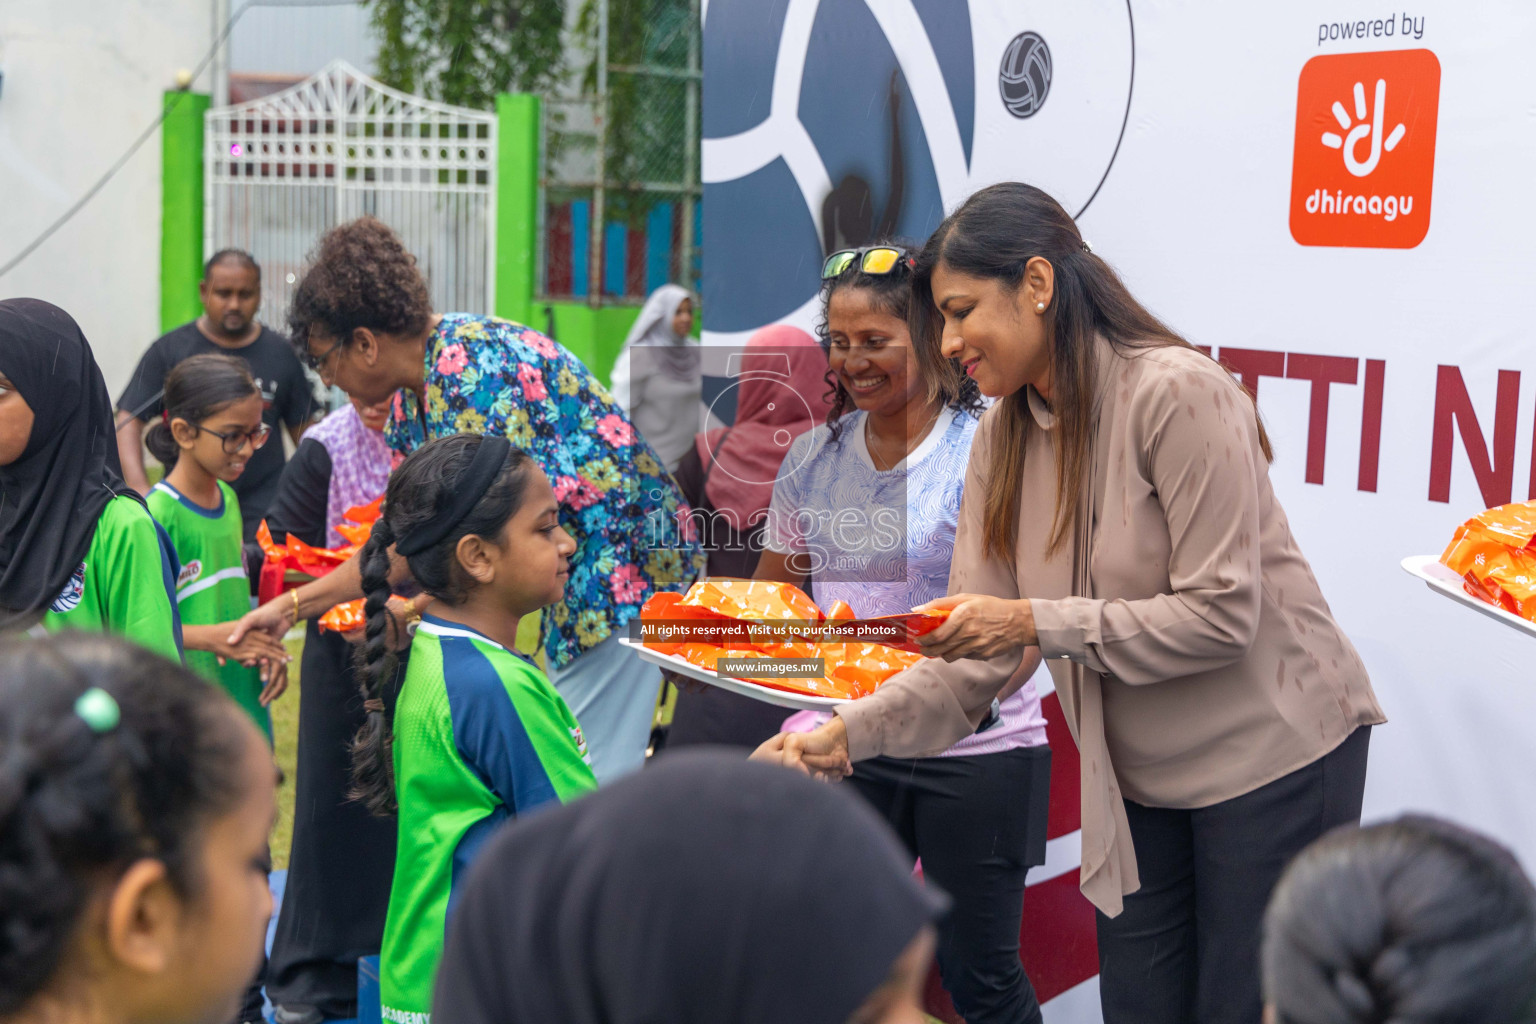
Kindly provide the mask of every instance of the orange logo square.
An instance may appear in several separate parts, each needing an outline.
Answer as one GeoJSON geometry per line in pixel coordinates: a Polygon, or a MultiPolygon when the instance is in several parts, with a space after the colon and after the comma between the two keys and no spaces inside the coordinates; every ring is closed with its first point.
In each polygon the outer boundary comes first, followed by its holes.
{"type": "Polygon", "coordinates": [[[1315,56],[1304,65],[1299,79],[1289,226],[1294,239],[1302,245],[1401,248],[1416,247],[1427,234],[1430,217],[1440,77],[1439,59],[1428,49],[1315,56]]]}

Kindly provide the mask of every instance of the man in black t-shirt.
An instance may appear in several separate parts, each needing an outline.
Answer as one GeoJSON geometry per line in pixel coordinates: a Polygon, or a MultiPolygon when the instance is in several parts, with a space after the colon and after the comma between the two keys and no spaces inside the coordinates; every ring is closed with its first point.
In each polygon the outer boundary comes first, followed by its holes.
{"type": "Polygon", "coordinates": [[[151,489],[145,471],[142,437],[148,423],[163,414],[162,392],[166,376],[181,360],[203,353],[234,355],[246,363],[263,395],[263,418],[275,436],[249,459],[245,472],[231,485],[239,498],[246,540],[251,542],[276,490],[285,459],[284,446],[276,428],[285,424],[295,444],[317,414],[311,385],[287,339],[254,319],[260,303],[260,268],[250,254],[237,250],[222,250],[209,259],[199,291],[205,314],[159,337],[144,354],[117,403],[118,446],[126,483],[145,494],[151,489]]]}

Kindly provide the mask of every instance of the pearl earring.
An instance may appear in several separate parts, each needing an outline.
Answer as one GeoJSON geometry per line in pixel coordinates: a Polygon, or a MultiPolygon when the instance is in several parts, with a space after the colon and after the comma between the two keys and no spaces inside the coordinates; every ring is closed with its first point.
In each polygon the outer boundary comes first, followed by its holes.
{"type": "Polygon", "coordinates": [[[1046,308],[1046,303],[1042,301],[1037,303],[1036,307],[1037,313],[1043,313],[1046,308]]]}

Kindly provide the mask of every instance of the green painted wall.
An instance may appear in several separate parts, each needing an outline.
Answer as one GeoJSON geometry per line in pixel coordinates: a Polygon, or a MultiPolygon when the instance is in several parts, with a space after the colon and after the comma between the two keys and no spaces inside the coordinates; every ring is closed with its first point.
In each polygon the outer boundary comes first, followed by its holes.
{"type": "Polygon", "coordinates": [[[196,318],[203,311],[197,290],[202,277],[203,247],[203,151],[204,115],[211,103],[209,95],[172,90],[164,95],[166,114],[162,127],[162,225],[160,289],[160,319],[162,332],[196,318]]]}
{"type": "Polygon", "coordinates": [[[555,302],[536,304],[532,321],[528,325],[542,331],[548,330],[548,317],[545,312],[546,305],[553,310],[555,339],[579,357],[604,384],[608,384],[613,365],[629,331],[640,311],[639,306],[610,306],[594,309],[585,303],[569,302],[555,302]]]}
{"type": "Polygon", "coordinates": [[[540,99],[532,94],[499,94],[496,98],[498,175],[497,184],[495,295],[495,315],[523,322],[534,316],[532,302],[536,287],[535,274],[538,233],[540,99]]]}

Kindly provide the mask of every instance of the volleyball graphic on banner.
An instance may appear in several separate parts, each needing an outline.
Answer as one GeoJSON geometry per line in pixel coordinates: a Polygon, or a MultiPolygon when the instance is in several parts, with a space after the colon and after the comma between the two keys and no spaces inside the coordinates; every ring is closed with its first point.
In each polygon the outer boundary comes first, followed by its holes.
{"type": "Polygon", "coordinates": [[[1035,32],[1029,31],[1017,35],[1005,49],[998,77],[999,87],[1003,102],[1011,115],[1022,119],[1031,117],[1040,110],[1049,93],[1052,77],[1052,67],[1050,51],[1044,39],[1035,32]]]}
{"type": "Polygon", "coordinates": [[[883,239],[919,241],[974,189],[1001,180],[1024,179],[1049,191],[1075,216],[1082,214],[1110,173],[1128,117],[1135,59],[1131,12],[1126,0],[1085,0],[1069,5],[977,3],[750,3],[745,0],[711,0],[705,23],[703,116],[704,250],[719,253],[757,253],[751,273],[706,273],[703,306],[705,342],[743,342],[754,328],[781,321],[813,329],[821,259],[830,251],[883,239]]]}

